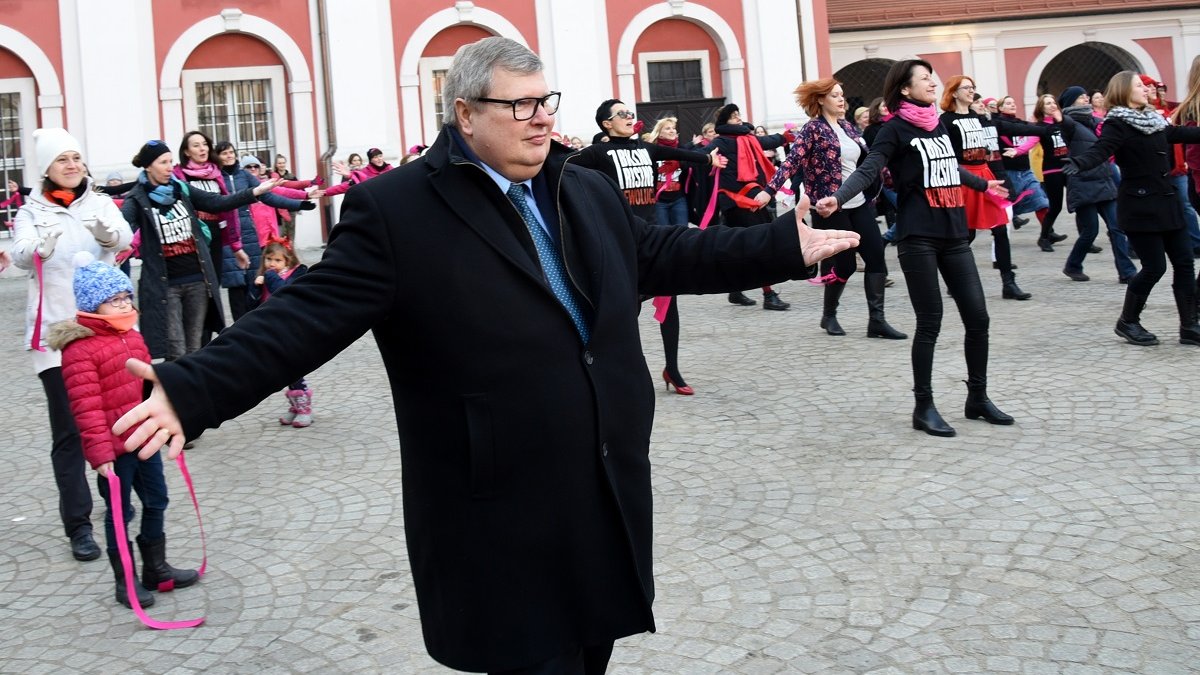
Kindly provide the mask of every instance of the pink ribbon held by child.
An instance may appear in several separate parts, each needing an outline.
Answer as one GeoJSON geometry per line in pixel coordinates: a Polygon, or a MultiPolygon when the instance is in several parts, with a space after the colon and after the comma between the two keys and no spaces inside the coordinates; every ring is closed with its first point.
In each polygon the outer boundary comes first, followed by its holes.
{"type": "MultiPolygon", "coordinates": [[[[205,617],[179,621],[158,621],[148,616],[138,601],[135,584],[140,583],[135,577],[123,516],[113,517],[113,523],[127,591],[127,598],[135,614],[144,625],[150,628],[161,630],[170,630],[197,627],[205,622],[205,617]]],[[[205,574],[207,562],[206,547],[206,539],[193,482],[182,452],[176,460],[189,491],[199,525],[202,548],[202,563],[198,571],[201,578],[205,574]]],[[[120,483],[115,471],[110,470],[107,477],[114,514],[123,514],[120,483]]],[[[163,592],[173,590],[173,581],[160,583],[158,591],[163,592]]]]}

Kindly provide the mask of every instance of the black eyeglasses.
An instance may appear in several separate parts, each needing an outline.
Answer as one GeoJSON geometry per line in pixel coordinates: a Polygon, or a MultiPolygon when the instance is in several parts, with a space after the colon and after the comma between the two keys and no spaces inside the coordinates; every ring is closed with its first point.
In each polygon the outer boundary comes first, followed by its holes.
{"type": "Polygon", "coordinates": [[[635,118],[636,116],[634,112],[629,110],[621,110],[608,117],[607,120],[611,121],[615,117],[619,117],[626,120],[635,118]]]}
{"type": "Polygon", "coordinates": [[[550,115],[554,115],[559,107],[561,92],[552,92],[542,97],[529,97],[514,99],[500,99],[481,97],[474,99],[480,102],[503,104],[511,106],[513,116],[515,121],[525,121],[531,119],[535,116],[539,105],[550,115]]]}

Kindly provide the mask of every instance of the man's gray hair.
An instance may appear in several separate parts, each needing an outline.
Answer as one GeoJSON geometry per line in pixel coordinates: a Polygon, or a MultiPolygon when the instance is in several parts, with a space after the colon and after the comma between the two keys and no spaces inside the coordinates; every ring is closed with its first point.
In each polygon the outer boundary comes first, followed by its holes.
{"type": "Polygon", "coordinates": [[[476,106],[478,98],[487,96],[491,87],[494,68],[500,67],[512,73],[524,75],[541,72],[544,68],[542,60],[526,47],[511,39],[502,37],[489,37],[461,47],[456,54],[443,84],[443,125],[457,127],[455,101],[462,97],[470,106],[476,106]]]}

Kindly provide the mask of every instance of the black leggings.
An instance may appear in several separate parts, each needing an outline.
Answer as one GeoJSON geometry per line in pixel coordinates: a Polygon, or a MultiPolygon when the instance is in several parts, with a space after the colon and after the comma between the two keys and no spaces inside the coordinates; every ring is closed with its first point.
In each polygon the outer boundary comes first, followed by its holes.
{"type": "Polygon", "coordinates": [[[932,370],[934,351],[941,326],[943,311],[942,295],[938,280],[939,271],[954,299],[965,328],[965,351],[969,387],[985,387],[987,379],[989,317],[976,263],[969,244],[965,239],[953,240],[909,236],[899,241],[899,259],[916,317],[916,332],[912,347],[912,363],[914,382],[914,393],[919,400],[932,398],[932,370]]]}
{"type": "Polygon", "coordinates": [[[875,208],[868,203],[858,207],[838,211],[825,218],[812,212],[813,227],[817,229],[837,229],[854,231],[860,235],[859,247],[846,250],[822,262],[821,273],[826,274],[832,269],[840,280],[847,280],[857,269],[856,255],[861,254],[865,264],[865,273],[887,273],[883,242],[875,216],[875,208]]]}
{"type": "MultiPolygon", "coordinates": [[[[991,228],[990,231],[994,240],[996,264],[1002,273],[1010,271],[1012,262],[1010,242],[1007,225],[1006,224],[991,228]]],[[[968,242],[974,243],[975,238],[978,230],[972,229],[969,231],[968,242]]]]}
{"type": "Polygon", "coordinates": [[[1063,206],[1064,194],[1066,186],[1066,177],[1059,171],[1043,174],[1043,188],[1048,198],[1050,206],[1042,222],[1042,238],[1048,237],[1058,216],[1061,212],[1063,206]]]}
{"type": "Polygon", "coordinates": [[[680,335],[680,322],[678,308],[678,297],[672,297],[664,320],[660,325],[660,331],[663,343],[665,366],[668,373],[676,383],[684,382],[678,367],[678,354],[680,335]]]}
{"type": "Polygon", "coordinates": [[[51,461],[59,495],[59,510],[65,532],[68,537],[82,531],[91,531],[92,494],[88,480],[80,433],[70,406],[70,402],[59,366],[38,373],[47,398],[52,437],[51,461]]]}
{"type": "Polygon", "coordinates": [[[1141,260],[1141,269],[1129,283],[1129,291],[1140,296],[1148,296],[1155,285],[1166,272],[1166,259],[1169,258],[1173,268],[1173,279],[1172,286],[1176,293],[1192,297],[1194,303],[1197,280],[1193,277],[1194,269],[1193,255],[1188,232],[1183,228],[1162,232],[1126,232],[1130,244],[1141,260]]]}

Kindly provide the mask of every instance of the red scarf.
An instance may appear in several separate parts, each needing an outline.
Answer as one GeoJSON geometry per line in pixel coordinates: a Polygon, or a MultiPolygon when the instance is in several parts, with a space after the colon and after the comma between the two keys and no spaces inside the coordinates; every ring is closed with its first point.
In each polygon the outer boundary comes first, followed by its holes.
{"type": "Polygon", "coordinates": [[[765,182],[769,182],[775,173],[775,168],[765,155],[756,136],[749,134],[736,136],[737,144],[737,180],[744,183],[757,182],[760,169],[765,177],[765,182]]]}
{"type": "Polygon", "coordinates": [[[61,205],[67,207],[77,198],[75,191],[66,189],[59,188],[53,190],[45,191],[44,194],[50,201],[61,205]]]}
{"type": "MultiPolygon", "coordinates": [[[[659,175],[660,182],[663,183],[658,192],[667,191],[673,191],[675,183],[673,178],[676,171],[680,170],[680,163],[676,160],[661,161],[657,170],[659,175]]],[[[676,148],[679,144],[678,139],[668,140],[660,137],[656,139],[656,143],[662,146],[676,148]]]]}

